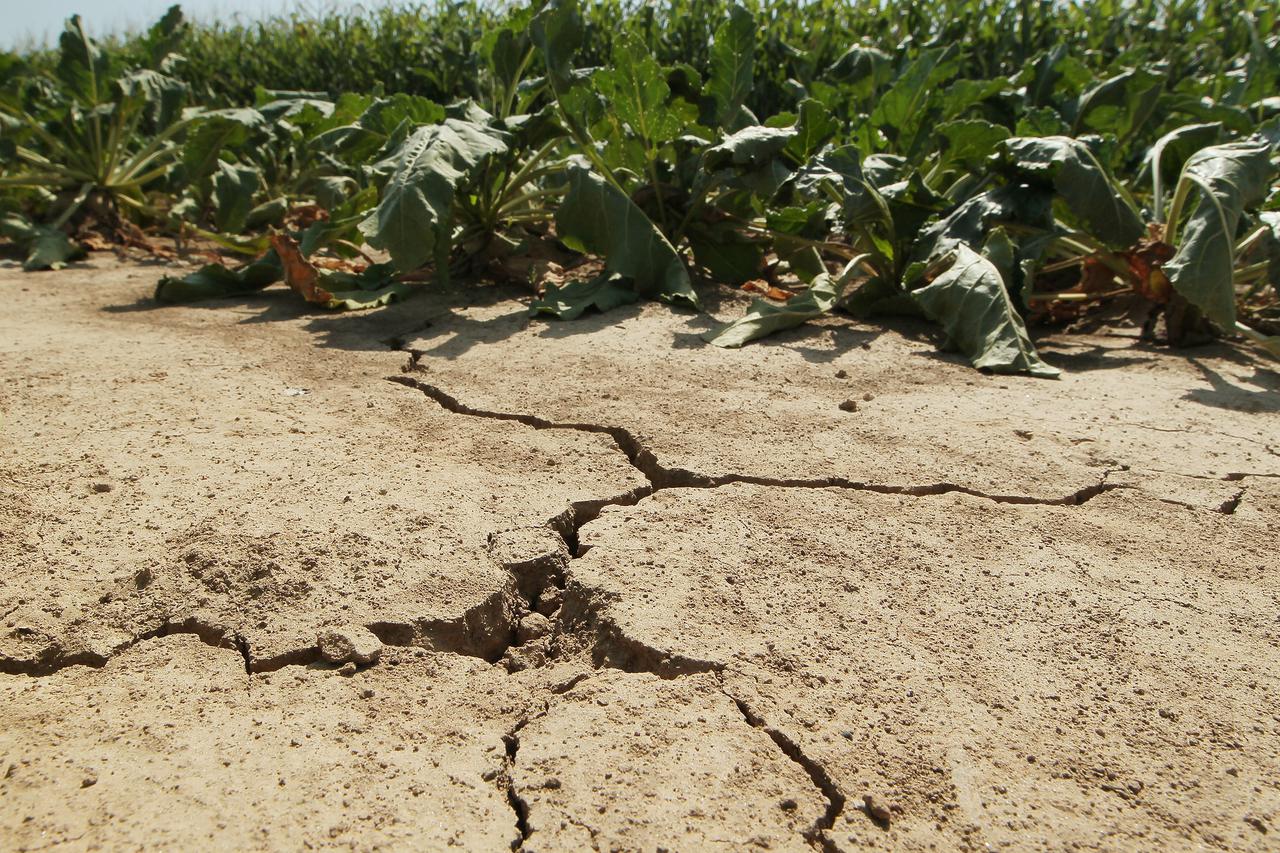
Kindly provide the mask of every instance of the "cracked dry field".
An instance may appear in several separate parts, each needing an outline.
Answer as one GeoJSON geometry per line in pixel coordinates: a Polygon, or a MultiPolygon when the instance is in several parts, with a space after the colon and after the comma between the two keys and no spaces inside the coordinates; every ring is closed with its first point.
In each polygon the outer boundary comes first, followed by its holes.
{"type": "Polygon", "coordinates": [[[281,291],[204,307],[151,309],[145,301],[161,269],[99,261],[89,268],[35,276],[0,270],[0,799],[0,849],[474,849],[479,850],[1274,849],[1280,841],[1280,381],[1276,366],[1224,348],[1169,355],[1123,335],[1045,341],[1042,351],[1067,373],[1061,382],[981,375],[936,349],[919,331],[829,323],[732,352],[698,345],[711,320],[648,305],[568,324],[530,323],[516,294],[493,288],[425,294],[376,314],[311,313],[281,291]],[[364,625],[385,644],[380,662],[349,675],[319,660],[316,633],[332,625],[364,625]]]}

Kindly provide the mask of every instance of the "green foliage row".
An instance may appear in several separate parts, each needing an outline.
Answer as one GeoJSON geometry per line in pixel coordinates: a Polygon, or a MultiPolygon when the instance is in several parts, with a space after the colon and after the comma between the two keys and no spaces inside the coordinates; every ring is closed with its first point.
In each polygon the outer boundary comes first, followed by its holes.
{"type": "Polygon", "coordinates": [[[1052,376],[1027,334],[1026,317],[1130,294],[1159,307],[1174,342],[1205,333],[1240,335],[1280,352],[1271,319],[1280,278],[1280,37],[1275,8],[1252,2],[937,2],[909,7],[768,0],[751,6],[707,0],[624,7],[611,0],[539,0],[505,11],[455,5],[420,14],[389,11],[369,20],[332,16],[314,39],[301,20],[244,31],[188,27],[176,8],[146,34],[107,48],[88,38],[78,18],[70,20],[56,56],[0,59],[0,200],[10,209],[0,228],[29,249],[31,266],[50,266],[77,250],[68,233],[79,218],[144,220],[181,234],[199,234],[257,259],[238,270],[216,265],[161,285],[157,297],[170,302],[245,292],[283,279],[309,299],[336,307],[371,307],[397,297],[421,267],[439,279],[528,260],[546,243],[602,260],[599,275],[549,286],[531,310],[565,319],[647,298],[699,309],[696,279],[733,285],[765,277],[805,287],[786,302],[757,300],[743,317],[707,337],[716,346],[735,346],[836,310],[862,316],[903,312],[930,318],[978,368],[1052,376]],[[357,275],[317,268],[307,259],[320,254],[355,256],[365,244],[391,256],[357,275]],[[305,223],[287,216],[302,207],[323,211],[305,223]],[[387,80],[368,80],[369,68],[384,68],[387,80]]]}
{"type": "MultiPolygon", "coordinates": [[[[759,115],[770,115],[793,102],[794,81],[806,86],[829,71],[857,73],[855,57],[845,56],[853,45],[869,45],[897,59],[930,46],[955,44],[959,75],[980,79],[1014,74],[1045,51],[1061,47],[1095,71],[1119,62],[1168,62],[1172,74],[1229,72],[1232,60],[1247,52],[1253,35],[1273,31],[1279,14],[1270,0],[928,0],[910,3],[834,0],[748,0],[757,28],[758,79],[748,106],[759,115]]],[[[366,10],[314,14],[301,12],[254,21],[190,23],[179,49],[186,60],[179,74],[203,103],[224,106],[250,104],[258,87],[339,95],[346,92],[420,95],[442,102],[479,95],[475,88],[484,65],[477,46],[504,16],[502,5],[470,1],[378,5],[366,10]]],[[[584,67],[606,64],[623,29],[638,35],[662,66],[687,64],[706,76],[712,37],[729,12],[731,0],[589,0],[583,4],[584,38],[579,58],[584,67]]],[[[146,33],[115,40],[113,50],[132,60],[146,55],[146,33]]]]}

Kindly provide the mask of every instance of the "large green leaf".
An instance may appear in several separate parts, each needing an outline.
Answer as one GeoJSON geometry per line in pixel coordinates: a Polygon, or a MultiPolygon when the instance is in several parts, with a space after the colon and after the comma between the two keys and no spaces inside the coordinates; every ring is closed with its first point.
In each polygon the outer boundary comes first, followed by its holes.
{"type": "Polygon", "coordinates": [[[534,7],[517,8],[511,10],[501,25],[489,30],[482,39],[481,48],[496,82],[502,91],[510,91],[519,83],[527,68],[530,52],[533,48],[529,27],[534,7]]]}
{"type": "Polygon", "coordinates": [[[843,290],[861,262],[861,257],[849,263],[839,277],[825,272],[816,276],[805,291],[781,303],[758,298],[753,300],[744,316],[727,324],[719,329],[703,334],[703,339],[716,346],[727,348],[737,348],[749,342],[786,329],[792,328],[830,312],[841,298],[843,290]]]}
{"type": "Polygon", "coordinates": [[[967,243],[962,243],[938,262],[937,267],[946,267],[928,285],[912,292],[912,297],[929,317],[943,326],[948,344],[967,355],[975,367],[1002,373],[1025,372],[1035,376],[1057,378],[1059,371],[1041,361],[1009,296],[999,270],[993,263],[972,250],[967,243]]]}
{"type": "Polygon", "coordinates": [[[781,154],[796,135],[797,131],[794,127],[776,128],[757,125],[744,128],[730,135],[719,143],[705,150],[703,163],[707,169],[717,169],[729,165],[748,168],[756,168],[768,164],[781,154]]]}
{"type": "Polygon", "coordinates": [[[946,142],[945,158],[949,161],[965,164],[977,170],[981,165],[997,148],[1000,143],[1009,138],[1011,134],[1007,128],[984,120],[985,119],[959,119],[938,125],[936,131],[946,142]]]}
{"type": "Polygon", "coordinates": [[[803,162],[816,153],[839,132],[840,125],[827,107],[815,99],[807,98],[799,104],[799,114],[794,126],[795,136],[787,143],[786,152],[797,162],[803,162]]]}
{"type": "Polygon", "coordinates": [[[70,239],[61,229],[32,223],[21,215],[12,213],[0,218],[0,233],[16,242],[26,253],[23,269],[29,271],[61,269],[69,262],[84,258],[87,253],[83,245],[70,239]]]}
{"type": "Polygon", "coordinates": [[[388,251],[398,269],[407,270],[419,267],[449,248],[452,224],[452,208],[455,191],[471,170],[487,156],[501,154],[508,149],[503,137],[491,128],[455,119],[446,119],[443,123],[417,128],[387,162],[392,170],[378,206],[359,226],[371,246],[388,251]]]}
{"type": "Polygon", "coordinates": [[[218,231],[225,233],[239,233],[244,230],[250,213],[253,209],[253,199],[262,184],[261,171],[256,167],[219,161],[213,176],[214,224],[218,231]]]}
{"type": "Polygon", "coordinates": [[[160,131],[178,119],[189,93],[189,87],[183,82],[152,70],[140,70],[123,75],[114,82],[121,100],[130,110],[144,109],[152,131],[160,131]]]}
{"type": "Polygon", "coordinates": [[[259,111],[249,108],[239,108],[214,111],[200,114],[194,127],[188,132],[183,151],[184,181],[191,184],[212,174],[217,167],[220,155],[224,150],[241,148],[258,132],[266,130],[267,122],[259,111]]]}
{"type": "Polygon", "coordinates": [[[747,238],[728,221],[714,225],[692,229],[687,236],[696,263],[704,268],[717,283],[735,285],[759,277],[763,265],[764,249],[760,243],[747,238]]]}
{"type": "Polygon", "coordinates": [[[628,197],[579,160],[568,167],[568,191],[556,214],[557,233],[566,244],[577,250],[604,256],[607,273],[619,275],[630,280],[636,292],[644,297],[683,302],[694,307],[700,307],[682,260],[663,234],[628,197]]]}
{"type": "Polygon", "coordinates": [[[164,277],[159,281],[154,296],[156,301],[168,304],[184,303],[231,296],[254,292],[282,279],[283,270],[275,251],[270,251],[264,257],[242,267],[232,269],[220,264],[209,264],[183,277],[164,277]]]}
{"type": "Polygon", "coordinates": [[[1142,129],[1156,108],[1164,82],[1163,75],[1144,69],[1131,69],[1100,82],[1081,95],[1076,106],[1073,130],[1076,135],[1090,130],[1100,133],[1110,133],[1121,139],[1126,139],[1142,129]]]}
{"type": "Polygon", "coordinates": [[[828,74],[831,79],[839,81],[841,88],[858,97],[867,97],[893,77],[893,57],[888,53],[876,47],[864,44],[855,44],[846,50],[829,69],[828,74]]]}
{"type": "Polygon", "coordinates": [[[88,107],[108,101],[112,67],[110,54],[99,47],[87,34],[79,15],[74,15],[67,20],[59,41],[59,54],[56,69],[58,77],[71,94],[88,107]]]}
{"type": "Polygon", "coordinates": [[[139,40],[138,46],[145,52],[146,58],[151,67],[158,67],[176,51],[190,30],[179,5],[174,4],[157,20],[139,40]]]}
{"type": "Polygon", "coordinates": [[[583,38],[583,24],[576,0],[551,0],[533,19],[530,25],[530,34],[534,43],[538,47],[546,67],[548,79],[557,94],[573,82],[573,60],[583,38]]]}
{"type": "Polygon", "coordinates": [[[710,74],[706,91],[714,98],[716,106],[716,121],[722,127],[732,130],[738,129],[742,123],[744,104],[753,87],[756,27],[753,15],[739,4],[735,3],[729,8],[729,15],[716,31],[710,53],[710,74]]]}
{"type": "Polygon", "coordinates": [[[1090,149],[1081,141],[1063,136],[1045,137],[1014,137],[1003,142],[1006,161],[1024,174],[1050,183],[1075,217],[1097,238],[1114,247],[1127,248],[1145,235],[1145,224],[1128,194],[1107,172],[1090,149]]]}
{"type": "Polygon", "coordinates": [[[1171,205],[1168,240],[1178,246],[1176,256],[1163,266],[1173,288],[1225,330],[1233,330],[1236,318],[1233,276],[1237,227],[1245,207],[1263,200],[1275,171],[1270,159],[1271,147],[1266,140],[1251,140],[1205,148],[1193,155],[1186,163],[1171,205]],[[1186,200],[1198,198],[1184,225],[1180,221],[1186,200]]]}
{"type": "Polygon", "coordinates": [[[878,101],[870,119],[871,125],[882,133],[894,146],[895,151],[910,157],[915,151],[928,117],[927,107],[941,83],[954,74],[958,67],[956,46],[949,45],[925,50],[905,67],[891,86],[878,101]]]}
{"type": "MultiPolygon", "coordinates": [[[[800,198],[809,201],[822,199],[837,204],[841,221],[847,230],[876,223],[891,229],[892,218],[887,202],[865,176],[857,149],[852,146],[843,146],[836,148],[828,147],[813,157],[791,175],[788,183],[800,198]]],[[[892,250],[886,248],[886,254],[892,257],[892,250]]]]}
{"type": "Polygon", "coordinates": [[[631,304],[639,300],[640,296],[623,276],[605,273],[589,279],[570,282],[563,285],[549,285],[543,297],[531,303],[531,313],[551,315],[564,320],[575,319],[591,307],[603,313],[625,304],[631,304]]]}
{"type": "Polygon", "coordinates": [[[1019,117],[1016,123],[1015,132],[1018,136],[1046,136],[1069,135],[1070,127],[1057,111],[1048,107],[1036,107],[1024,111],[1019,117]]]}

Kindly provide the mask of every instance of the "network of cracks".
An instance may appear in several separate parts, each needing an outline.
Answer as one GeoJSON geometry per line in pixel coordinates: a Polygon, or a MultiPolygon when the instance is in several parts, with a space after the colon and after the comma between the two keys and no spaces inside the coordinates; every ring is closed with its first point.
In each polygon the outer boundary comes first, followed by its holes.
{"type": "MultiPolygon", "coordinates": [[[[420,391],[428,400],[459,417],[512,421],[540,430],[568,430],[606,435],[646,482],[627,492],[573,502],[543,525],[494,531],[488,535],[488,554],[510,577],[504,589],[454,619],[378,622],[365,625],[385,646],[420,648],[481,658],[512,673],[570,661],[583,663],[579,675],[528,697],[527,709],[505,734],[505,771],[492,781],[503,786],[519,834],[512,846],[518,850],[529,836],[529,810],[512,778],[520,757],[521,731],[562,696],[602,669],[651,674],[667,680],[703,673],[714,680],[741,715],[743,724],[764,732],[787,760],[799,766],[826,805],[803,829],[804,839],[817,849],[832,849],[830,830],[849,809],[858,809],[869,823],[883,827],[890,817],[870,802],[851,802],[822,765],[741,696],[733,695],[722,675],[731,662],[696,658],[655,648],[629,635],[610,616],[611,595],[575,578],[574,562],[587,553],[579,533],[608,507],[635,505],[666,489],[714,489],[739,483],[781,489],[839,489],[920,498],[956,492],[1001,504],[1080,506],[1100,494],[1125,487],[1108,481],[1108,471],[1094,484],[1055,498],[989,494],[951,483],[897,485],[856,482],[837,478],[793,480],[734,474],[712,476],[663,465],[639,439],[623,428],[603,424],[554,422],[529,414],[480,410],[424,380],[412,352],[403,372],[386,380],[420,391]]],[[[172,634],[192,634],[208,645],[241,655],[247,677],[292,666],[326,667],[316,647],[300,648],[267,657],[256,656],[250,642],[237,631],[189,618],[162,624],[113,649],[110,656],[94,652],[56,653],[31,661],[0,660],[0,671],[33,677],[46,676],[73,665],[101,667],[112,657],[143,641],[172,634]]],[[[1242,485],[1217,511],[1231,515],[1245,496],[1247,473],[1224,478],[1242,485]]]]}

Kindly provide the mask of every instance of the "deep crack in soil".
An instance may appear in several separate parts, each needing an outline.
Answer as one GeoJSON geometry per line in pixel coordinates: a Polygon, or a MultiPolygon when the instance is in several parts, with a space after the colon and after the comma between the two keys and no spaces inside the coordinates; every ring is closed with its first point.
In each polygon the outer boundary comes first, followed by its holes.
{"type": "Polygon", "coordinates": [[[515,822],[519,837],[512,840],[511,848],[514,852],[522,849],[531,832],[528,821],[529,811],[527,803],[522,799],[516,789],[513,774],[520,745],[519,732],[528,722],[528,716],[520,719],[503,738],[505,748],[504,779],[507,800],[515,817],[515,822]]]}
{"type": "MultiPolygon", "coordinates": [[[[994,494],[948,482],[908,485],[883,484],[854,481],[839,477],[809,479],[773,478],[744,474],[708,475],[679,468],[666,468],[639,439],[622,427],[576,422],[554,422],[534,415],[493,411],[473,408],[438,387],[408,375],[386,377],[390,381],[418,390],[449,412],[477,418],[517,422],[541,430],[566,430],[608,435],[634,467],[647,478],[652,488],[648,493],[637,494],[631,504],[659,490],[671,488],[716,488],[733,484],[748,484],[768,487],[817,489],[830,488],[919,497],[960,493],[1004,504],[1062,506],[1081,505],[1100,494],[1127,486],[1105,483],[1105,474],[1098,483],[1084,487],[1057,498],[1038,498],[1030,496],[994,494]]],[[[607,500],[600,503],[599,507],[627,501],[607,500]]]]}
{"type": "MultiPolygon", "coordinates": [[[[791,489],[835,489],[917,497],[959,493],[1001,504],[1057,506],[1078,506],[1103,493],[1131,486],[1106,482],[1112,468],[1103,473],[1099,482],[1056,498],[993,494],[949,482],[903,485],[860,482],[837,477],[813,479],[772,478],[746,474],[709,475],[663,465],[642,441],[623,427],[582,422],[555,422],[532,414],[475,409],[443,389],[410,375],[417,367],[417,357],[412,352],[403,373],[387,380],[419,391],[449,413],[475,418],[515,422],[535,429],[573,431],[607,436],[648,484],[610,497],[574,501],[544,525],[563,541],[566,561],[556,569],[494,559],[516,581],[516,601],[499,594],[453,620],[374,621],[364,625],[387,646],[432,648],[437,651],[479,657],[491,662],[503,661],[509,670],[526,667],[509,659],[510,651],[520,645],[517,636],[521,615],[534,612],[543,593],[554,585],[563,601],[555,613],[551,645],[558,648],[586,646],[594,666],[606,666],[631,672],[650,672],[666,678],[693,673],[723,671],[724,663],[669,655],[631,639],[604,613],[607,604],[599,593],[567,578],[567,562],[582,556],[578,532],[610,506],[632,506],[666,488],[712,489],[735,484],[791,489]]],[[[137,635],[106,654],[84,650],[25,662],[0,657],[0,673],[45,677],[75,664],[101,668],[113,656],[151,638],[180,633],[193,634],[212,647],[238,651],[249,674],[274,672],[287,666],[308,666],[320,661],[316,647],[300,648],[268,657],[255,656],[250,643],[237,630],[187,619],[180,623],[168,622],[137,635]]],[[[1227,515],[1236,512],[1248,488],[1243,486],[1214,510],[1227,515]]],[[[1235,471],[1214,479],[1230,482],[1271,475],[1235,471]]],[[[1162,499],[1166,503],[1191,507],[1182,501],[1162,499]]],[[[390,341],[394,350],[401,342],[390,341]]]]}
{"type": "Polygon", "coordinates": [[[822,765],[805,754],[799,745],[780,730],[768,725],[766,721],[752,710],[744,700],[725,693],[736,706],[748,724],[765,732],[787,758],[802,768],[814,785],[821,793],[827,803],[826,809],[804,833],[806,840],[812,845],[828,853],[834,853],[838,848],[826,834],[833,829],[846,804],[846,797],[822,765]]]}
{"type": "MultiPolygon", "coordinates": [[[[815,744],[804,729],[785,731],[770,724],[786,721],[790,713],[760,708],[760,702],[734,696],[725,683],[739,675],[737,650],[708,651],[706,660],[660,649],[632,635],[613,607],[627,595],[582,579],[589,565],[581,563],[576,577],[573,562],[587,554],[580,533],[609,507],[637,506],[664,490],[711,489],[736,485],[783,489],[829,489],[918,498],[958,493],[994,504],[1069,507],[1081,505],[1104,493],[1135,486],[1108,481],[1109,468],[1096,483],[1058,497],[992,493],[950,482],[899,485],[857,481],[839,477],[783,478],[737,473],[713,475],[662,465],[652,442],[627,428],[600,423],[550,420],[536,415],[478,409],[414,374],[418,359],[413,353],[403,373],[386,379],[421,393],[451,415],[516,423],[537,430],[561,430],[607,437],[644,482],[629,474],[622,482],[632,487],[604,497],[578,497],[605,489],[598,485],[572,494],[579,499],[556,503],[519,523],[538,525],[495,531],[488,536],[489,558],[509,576],[509,583],[455,618],[425,619],[422,598],[408,615],[380,621],[359,620],[387,646],[419,648],[501,664],[511,676],[528,669],[547,668],[545,674],[524,682],[492,672],[497,681],[522,694],[514,707],[540,699],[563,709],[573,699],[564,695],[605,669],[668,679],[708,675],[749,726],[767,736],[775,748],[808,777],[797,784],[808,798],[808,782],[818,794],[798,815],[818,814],[808,826],[790,823],[789,838],[825,850],[836,850],[835,828],[842,815],[853,825],[862,804],[850,804],[837,779],[852,787],[837,757],[826,766],[812,754],[815,744]],[[542,513],[558,506],[565,507],[540,524],[542,513]],[[566,679],[561,673],[582,669],[566,679]]],[[[217,619],[171,618],[104,651],[68,651],[62,656],[20,662],[0,657],[0,673],[43,676],[77,664],[100,668],[117,655],[151,638],[187,634],[212,648],[238,653],[249,676],[296,665],[322,668],[317,648],[301,646],[266,656],[254,656],[253,639],[217,619]]],[[[528,735],[521,763],[521,732],[533,717],[525,704],[523,712],[503,708],[502,725],[520,715],[493,752],[502,765],[483,777],[493,785],[501,821],[508,827],[501,799],[509,806],[516,831],[511,849],[523,849],[532,835],[540,817],[536,791],[517,783],[516,769],[536,766],[537,739],[528,735]]],[[[1247,492],[1246,477],[1277,477],[1273,474],[1231,473],[1221,476],[1185,475],[1240,484],[1238,489],[1215,509],[1231,516],[1247,492]]],[[[1169,597],[1141,596],[1130,605],[1165,603],[1201,612],[1196,605],[1169,597]]],[[[637,526],[630,517],[607,520],[626,525],[623,534],[635,534],[637,526]]],[[[888,826],[867,807],[865,816],[883,830],[888,826]]],[[[1254,496],[1265,492],[1261,481],[1242,512],[1252,511],[1254,496]]],[[[612,457],[613,448],[601,447],[597,459],[612,457]]],[[[737,732],[738,719],[730,710],[731,729],[737,732]]],[[[597,829],[571,821],[589,831],[594,842],[597,829]]],[[[676,617],[669,606],[658,617],[676,617]]],[[[392,341],[391,348],[404,351],[402,342],[392,341]]],[[[776,759],[766,741],[764,754],[776,759]]],[[[411,399],[406,405],[421,417],[411,399]]],[[[1194,506],[1165,498],[1165,503],[1194,506]]]]}
{"type": "Polygon", "coordinates": [[[84,666],[97,669],[104,667],[111,658],[122,653],[147,640],[177,635],[192,635],[211,648],[237,652],[244,660],[247,674],[253,672],[247,643],[239,634],[190,618],[180,622],[166,621],[158,627],[138,634],[117,646],[108,654],[86,650],[37,658],[31,661],[21,661],[0,655],[0,673],[36,677],[50,676],[71,666],[84,666]]]}

